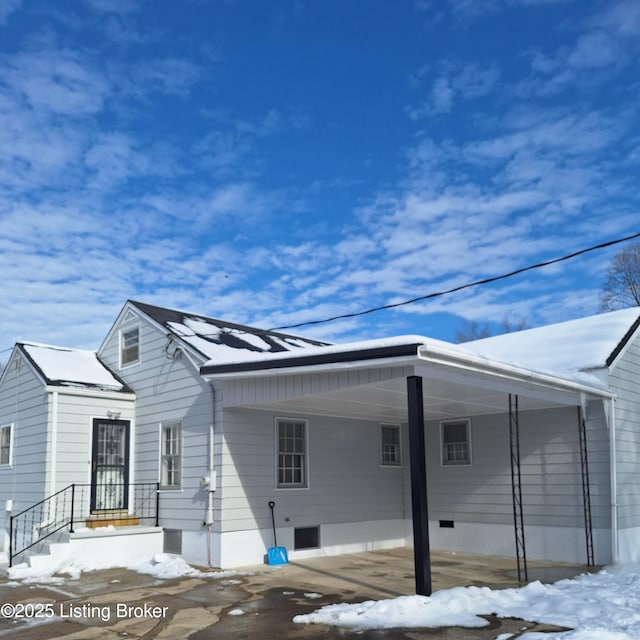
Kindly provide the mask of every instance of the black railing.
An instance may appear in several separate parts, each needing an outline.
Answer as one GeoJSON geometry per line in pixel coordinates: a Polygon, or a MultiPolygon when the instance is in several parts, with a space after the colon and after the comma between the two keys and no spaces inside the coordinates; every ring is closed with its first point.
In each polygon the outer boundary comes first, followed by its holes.
{"type": "Polygon", "coordinates": [[[13,566],[14,560],[24,552],[38,545],[58,532],[67,531],[71,533],[82,527],[99,527],[103,522],[105,527],[118,521],[122,524],[135,524],[144,523],[159,526],[159,483],[133,483],[127,484],[109,483],[94,485],[92,484],[72,484],[24,510],[10,517],[9,544],[9,567],[13,566]]]}

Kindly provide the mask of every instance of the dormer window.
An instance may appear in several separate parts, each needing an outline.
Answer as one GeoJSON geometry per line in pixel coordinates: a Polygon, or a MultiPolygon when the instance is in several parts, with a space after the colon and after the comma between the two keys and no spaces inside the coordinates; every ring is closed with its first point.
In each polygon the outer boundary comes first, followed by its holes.
{"type": "Polygon", "coordinates": [[[139,328],[135,328],[127,331],[122,331],[121,336],[121,366],[125,366],[131,364],[139,362],[140,357],[139,350],[139,328]]]}

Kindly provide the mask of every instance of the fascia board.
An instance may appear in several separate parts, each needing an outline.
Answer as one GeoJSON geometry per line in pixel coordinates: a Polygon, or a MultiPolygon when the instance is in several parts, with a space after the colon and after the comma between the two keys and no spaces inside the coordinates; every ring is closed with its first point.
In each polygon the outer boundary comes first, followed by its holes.
{"type": "Polygon", "coordinates": [[[132,401],[136,399],[136,394],[127,392],[107,391],[96,389],[88,389],[78,388],[62,385],[46,385],[44,390],[48,393],[57,392],[62,395],[68,395],[90,397],[113,400],[127,400],[132,401]]]}
{"type": "Polygon", "coordinates": [[[453,367],[471,372],[479,373],[548,388],[579,393],[584,393],[610,399],[616,398],[616,394],[604,389],[551,374],[536,371],[517,366],[490,360],[483,357],[461,352],[441,349],[435,346],[425,345],[418,349],[418,358],[427,362],[453,367]]]}

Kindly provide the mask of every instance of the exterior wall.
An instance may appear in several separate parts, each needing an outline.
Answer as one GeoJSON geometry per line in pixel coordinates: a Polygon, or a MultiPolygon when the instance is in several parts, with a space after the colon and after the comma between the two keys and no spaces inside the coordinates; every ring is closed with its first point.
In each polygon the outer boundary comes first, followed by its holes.
{"type": "Polygon", "coordinates": [[[404,465],[400,467],[382,466],[380,462],[380,422],[234,409],[224,411],[224,438],[220,479],[220,490],[224,498],[224,511],[222,515],[222,566],[231,566],[239,560],[241,565],[261,562],[268,547],[274,546],[269,500],[276,502],[276,524],[278,531],[278,544],[293,549],[293,531],[296,527],[319,526],[322,551],[312,553],[335,553],[383,546],[393,539],[393,546],[406,544],[406,520],[410,512],[410,497],[405,491],[408,466],[406,429],[402,431],[404,465]],[[275,417],[291,417],[308,420],[308,488],[292,489],[276,489],[276,458],[275,417]]]}
{"type": "MultiPolygon", "coordinates": [[[[407,432],[403,426],[403,468],[380,466],[380,423],[374,422],[241,409],[224,410],[224,433],[220,490],[224,496],[221,535],[218,539],[221,566],[258,563],[273,541],[268,500],[275,500],[278,544],[289,548],[290,557],[328,554],[411,544],[411,514],[407,432]],[[276,489],[275,417],[289,417],[308,420],[309,487],[304,489],[276,489]],[[320,526],[320,549],[293,552],[293,529],[308,526],[320,526]]],[[[440,427],[438,422],[427,422],[426,430],[429,509],[432,549],[514,555],[513,521],[508,420],[507,414],[471,417],[472,466],[442,466],[440,458],[440,427]],[[441,520],[453,521],[453,528],[439,526],[441,520]]],[[[529,559],[586,562],[586,549],[578,429],[578,411],[574,406],[520,413],[521,460],[525,529],[529,559]]],[[[601,402],[588,405],[587,422],[592,518],[597,564],[610,562],[610,504],[608,436],[601,402]]]]}
{"type": "MultiPolygon", "coordinates": [[[[160,526],[183,531],[183,552],[196,561],[207,563],[207,541],[205,524],[208,508],[208,491],[201,485],[202,478],[209,476],[210,431],[213,418],[213,395],[210,387],[200,378],[197,364],[179,350],[171,358],[166,354],[167,334],[141,316],[116,326],[101,348],[99,355],[136,393],[134,457],[134,477],[130,480],[138,482],[158,482],[160,478],[160,422],[178,420],[182,422],[182,476],[180,489],[162,491],[160,498],[160,526]],[[119,368],[119,330],[121,326],[127,329],[138,326],[140,330],[140,362],[119,368]],[[186,531],[198,534],[188,537],[198,548],[185,549],[186,531]]],[[[217,524],[220,509],[217,493],[215,508],[217,524]]]]}
{"type": "Polygon", "coordinates": [[[121,419],[131,421],[131,439],[135,433],[134,411],[135,405],[133,400],[85,394],[60,392],[50,392],[50,406],[54,401],[53,396],[57,393],[57,419],[55,445],[52,444],[49,459],[52,466],[52,476],[55,476],[55,484],[46,492],[49,494],[62,489],[73,483],[88,485],[91,481],[91,467],[93,418],[106,418],[108,410],[119,412],[121,419]]]}
{"type": "MultiPolygon", "coordinates": [[[[441,466],[439,422],[428,422],[426,435],[429,507],[434,548],[446,550],[485,550],[491,554],[512,555],[515,551],[514,540],[508,414],[471,417],[472,464],[461,466],[441,466]],[[453,528],[439,526],[441,521],[453,521],[453,528]]],[[[531,558],[558,560],[568,559],[567,550],[571,549],[576,561],[586,562],[586,549],[579,446],[577,408],[567,407],[545,410],[521,412],[519,417],[524,524],[527,548],[531,558]]],[[[610,527],[610,498],[608,438],[601,402],[589,406],[587,428],[592,516],[593,528],[599,530],[596,563],[610,562],[610,545],[607,534],[610,527]]]]}
{"type": "Polygon", "coordinates": [[[615,403],[616,454],[617,509],[620,538],[620,562],[637,562],[640,558],[640,476],[638,472],[640,456],[640,338],[635,338],[615,363],[610,372],[609,381],[611,390],[618,394],[615,403]]]}
{"type": "Polygon", "coordinates": [[[13,441],[12,464],[0,466],[0,494],[1,524],[4,529],[8,531],[10,513],[5,508],[7,500],[13,500],[13,515],[44,497],[49,469],[47,450],[49,445],[48,436],[49,421],[47,395],[42,382],[16,351],[10,360],[4,373],[0,387],[0,425],[13,424],[12,437],[13,441]]]}

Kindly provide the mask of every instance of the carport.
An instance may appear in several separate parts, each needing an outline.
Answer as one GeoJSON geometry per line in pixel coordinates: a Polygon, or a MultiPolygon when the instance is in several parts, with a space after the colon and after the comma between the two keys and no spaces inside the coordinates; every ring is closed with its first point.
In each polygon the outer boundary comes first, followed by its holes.
{"type": "MultiPolygon", "coordinates": [[[[408,424],[416,594],[431,594],[431,578],[424,421],[507,413],[509,426],[509,459],[515,555],[519,580],[527,580],[527,548],[520,461],[520,416],[523,411],[568,407],[575,407],[575,430],[579,438],[585,559],[588,566],[594,565],[589,462],[585,420],[585,407],[589,401],[604,402],[606,417],[611,420],[610,406],[613,396],[588,375],[563,376],[480,357],[461,346],[415,336],[305,349],[294,355],[290,352],[261,354],[259,358],[223,364],[207,363],[200,371],[209,381],[223,384],[223,402],[226,407],[251,407],[257,409],[353,418],[376,421],[401,421],[408,424]]],[[[615,559],[615,517],[611,517],[612,554],[615,559]]],[[[615,492],[615,482],[611,482],[611,492],[615,492]]]]}

